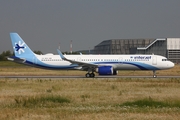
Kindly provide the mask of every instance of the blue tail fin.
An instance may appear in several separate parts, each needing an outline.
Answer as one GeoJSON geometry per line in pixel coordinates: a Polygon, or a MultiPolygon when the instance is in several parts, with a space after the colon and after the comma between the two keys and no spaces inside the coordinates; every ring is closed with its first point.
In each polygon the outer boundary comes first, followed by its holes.
{"type": "Polygon", "coordinates": [[[10,33],[10,35],[11,39],[14,52],[16,57],[22,58],[23,57],[24,58],[34,56],[34,53],[33,52],[27,45],[20,36],[16,33],[10,33]]]}

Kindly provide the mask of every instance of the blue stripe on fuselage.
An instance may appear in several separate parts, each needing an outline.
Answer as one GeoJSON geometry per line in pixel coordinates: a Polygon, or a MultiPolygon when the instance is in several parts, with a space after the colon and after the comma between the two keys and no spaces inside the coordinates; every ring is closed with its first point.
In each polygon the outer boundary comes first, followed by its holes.
{"type": "Polygon", "coordinates": [[[148,64],[137,62],[123,62],[123,64],[128,64],[133,65],[137,67],[142,70],[159,70],[159,68],[153,66],[148,64]]]}
{"type": "Polygon", "coordinates": [[[121,64],[126,64],[133,65],[137,67],[142,70],[158,70],[160,69],[151,65],[139,62],[95,62],[92,64],[118,64],[116,65],[121,64]]]}
{"type": "Polygon", "coordinates": [[[25,63],[31,66],[43,68],[48,69],[61,69],[59,70],[63,69],[61,70],[66,69],[74,69],[72,68],[79,66],[74,64],[73,65],[63,66],[57,66],[45,64],[36,64],[29,61],[26,61],[25,63]]]}
{"type": "MultiPolygon", "coordinates": [[[[78,67],[78,65],[76,64],[64,66],[57,66],[45,64],[41,62],[41,64],[35,64],[29,61],[26,61],[27,64],[38,67],[49,69],[73,69],[74,67],[78,67]]],[[[151,65],[145,64],[146,63],[134,62],[123,62],[123,64],[127,64],[136,66],[137,67],[142,70],[160,70],[158,68],[151,65]]],[[[108,64],[117,65],[120,63],[118,62],[95,62],[92,64],[108,64]]]]}

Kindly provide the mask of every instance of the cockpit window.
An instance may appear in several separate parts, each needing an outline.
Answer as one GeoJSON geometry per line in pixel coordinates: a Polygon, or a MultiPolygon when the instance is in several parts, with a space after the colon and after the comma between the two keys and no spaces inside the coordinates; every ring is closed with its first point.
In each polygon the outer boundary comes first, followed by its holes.
{"type": "Polygon", "coordinates": [[[169,61],[166,59],[162,59],[162,61],[169,61]]]}

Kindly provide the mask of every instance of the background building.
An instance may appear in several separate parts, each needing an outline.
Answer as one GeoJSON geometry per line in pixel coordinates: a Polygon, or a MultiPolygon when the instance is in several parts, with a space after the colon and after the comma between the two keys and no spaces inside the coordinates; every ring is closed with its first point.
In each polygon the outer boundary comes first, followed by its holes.
{"type": "Polygon", "coordinates": [[[161,55],[166,57],[170,60],[176,63],[180,63],[180,38],[159,38],[157,39],[114,39],[102,41],[102,42],[94,47],[94,49],[93,53],[96,54],[152,54],[161,55]]]}

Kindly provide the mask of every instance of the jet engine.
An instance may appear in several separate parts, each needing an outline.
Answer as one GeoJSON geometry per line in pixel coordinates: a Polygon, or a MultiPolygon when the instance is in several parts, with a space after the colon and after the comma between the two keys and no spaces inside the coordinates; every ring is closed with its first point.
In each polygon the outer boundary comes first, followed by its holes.
{"type": "Polygon", "coordinates": [[[117,75],[117,73],[118,71],[113,69],[113,67],[111,66],[99,66],[96,71],[98,73],[100,74],[98,75],[117,75]]]}

